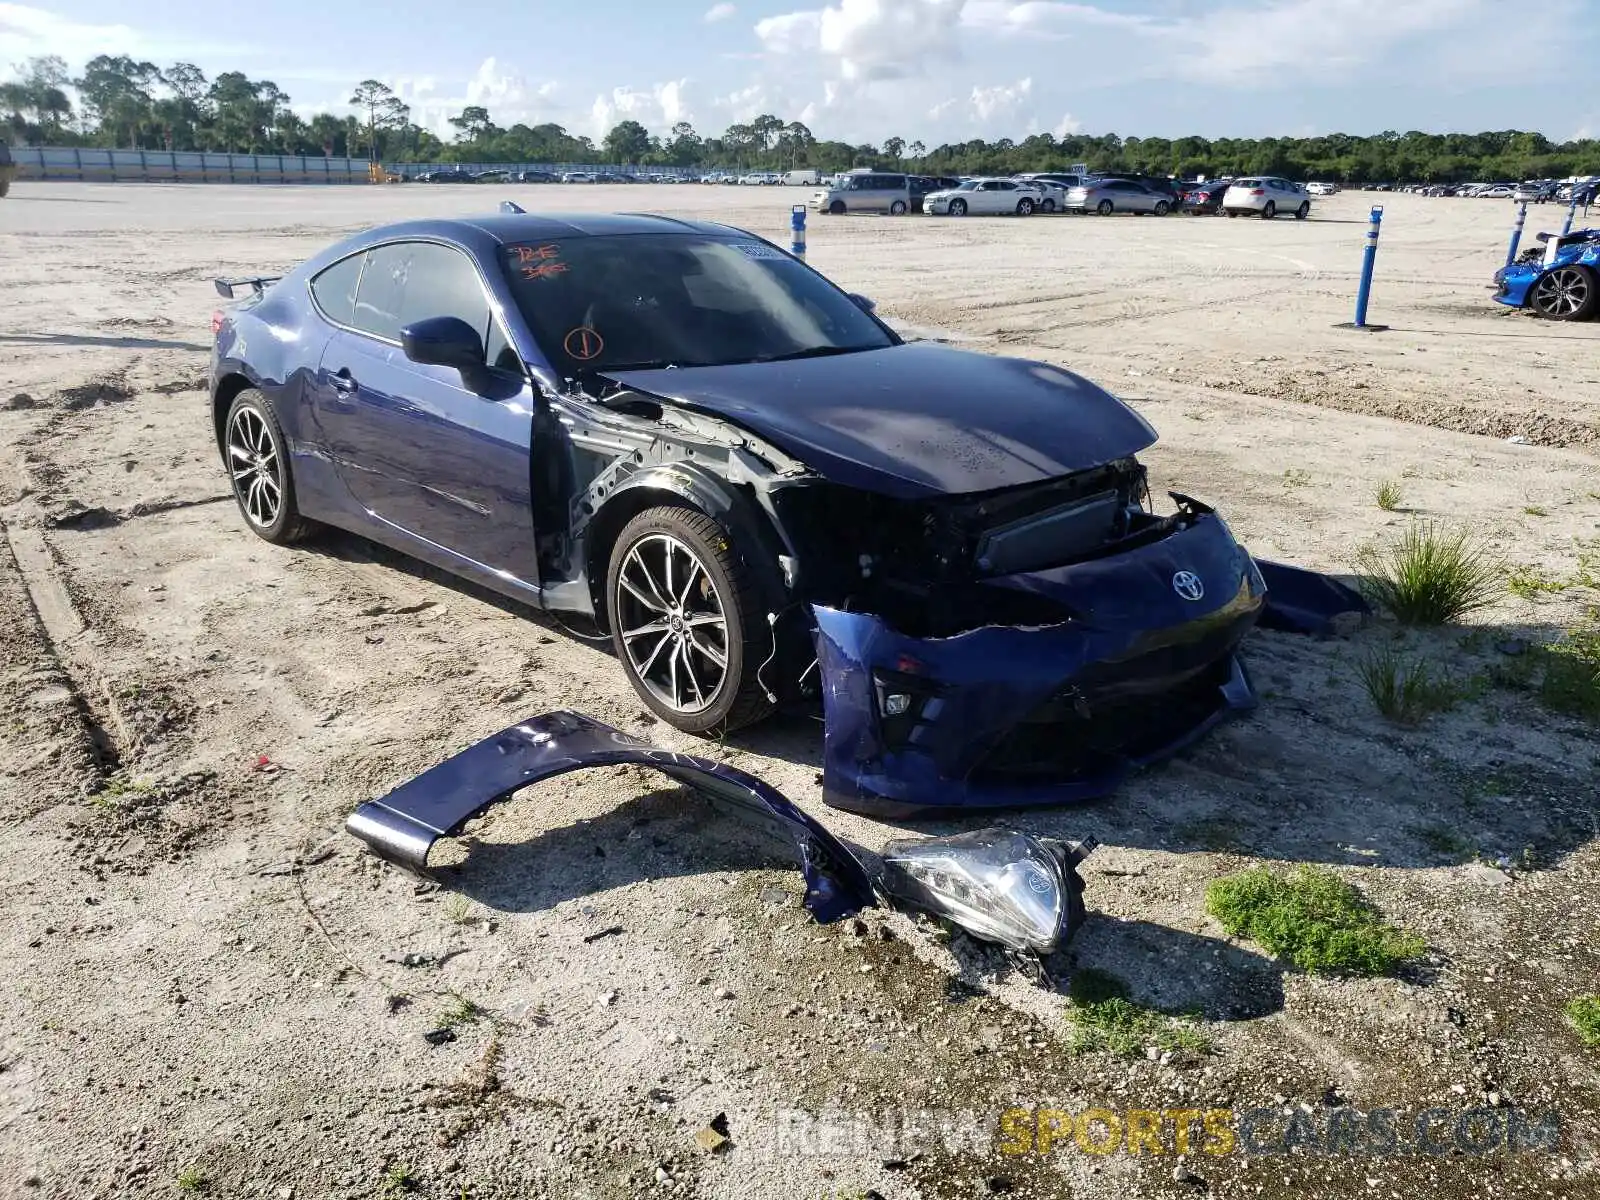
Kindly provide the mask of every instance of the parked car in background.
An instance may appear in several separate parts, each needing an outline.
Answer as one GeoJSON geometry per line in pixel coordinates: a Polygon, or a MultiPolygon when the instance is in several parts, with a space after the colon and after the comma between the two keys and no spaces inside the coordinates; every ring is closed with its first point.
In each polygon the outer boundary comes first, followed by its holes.
{"type": "Polygon", "coordinates": [[[560,178],[560,182],[566,184],[589,184],[595,182],[595,175],[588,172],[571,171],[563,173],[560,178]]]}
{"type": "Polygon", "coordinates": [[[1474,195],[1478,198],[1511,198],[1517,190],[1516,185],[1507,183],[1503,184],[1495,184],[1478,190],[1474,195]]]}
{"type": "Polygon", "coordinates": [[[826,184],[814,191],[808,202],[810,208],[833,215],[849,213],[885,213],[891,215],[902,215],[909,212],[911,202],[909,177],[901,173],[857,169],[836,178],[832,184],[826,184]]]}
{"type": "Polygon", "coordinates": [[[1340,190],[1337,184],[1321,181],[1312,181],[1305,185],[1306,191],[1312,196],[1329,196],[1337,194],[1340,190]]]}
{"type": "Polygon", "coordinates": [[[558,177],[552,172],[537,170],[524,170],[515,173],[512,177],[513,182],[526,183],[552,183],[558,181],[558,177]]]}
{"type": "Polygon", "coordinates": [[[911,212],[924,212],[924,203],[926,196],[934,192],[959,187],[960,180],[954,177],[940,177],[912,176],[908,178],[911,212]]]}
{"type": "Polygon", "coordinates": [[[12,157],[7,143],[0,141],[0,197],[7,195],[11,184],[17,173],[17,167],[12,157]]]}
{"type": "Polygon", "coordinates": [[[1181,198],[1181,210],[1194,215],[1215,215],[1221,212],[1222,202],[1229,185],[1220,181],[1209,181],[1190,185],[1181,198]]]}
{"type": "Polygon", "coordinates": [[[479,178],[473,173],[461,168],[447,168],[421,173],[416,178],[418,182],[439,183],[477,183],[479,178]]]}
{"type": "Polygon", "coordinates": [[[1023,181],[1042,182],[1059,185],[1064,191],[1076,187],[1081,186],[1090,178],[1067,172],[1019,173],[1016,178],[1023,181]]]}
{"type": "Polygon", "coordinates": [[[1011,178],[981,177],[961,182],[957,187],[930,193],[924,200],[924,211],[930,214],[956,216],[1013,214],[1026,217],[1039,209],[1045,197],[1043,189],[1036,184],[1011,178]]]}
{"type": "Polygon", "coordinates": [[[489,169],[474,173],[475,181],[481,183],[509,182],[511,173],[505,169],[489,169]]]}
{"type": "Polygon", "coordinates": [[[792,186],[816,185],[821,182],[820,172],[814,168],[791,170],[782,174],[781,183],[792,186]]]}
{"type": "Polygon", "coordinates": [[[1310,195],[1303,185],[1278,177],[1263,176],[1237,179],[1229,186],[1222,203],[1223,210],[1230,218],[1243,214],[1270,219],[1282,212],[1292,212],[1298,220],[1309,216],[1311,205],[1310,195]]]}
{"type": "Polygon", "coordinates": [[[1140,184],[1148,190],[1165,197],[1168,202],[1168,211],[1177,211],[1181,203],[1182,187],[1171,178],[1132,172],[1102,172],[1082,182],[1092,185],[1099,182],[1122,181],[1140,184]]]}
{"type": "Polygon", "coordinates": [[[1154,190],[1141,182],[1125,179],[1100,179],[1066,191],[1065,202],[1066,211],[1086,213],[1095,212],[1103,216],[1121,213],[1164,215],[1172,211],[1174,200],[1164,192],[1154,190]]]}

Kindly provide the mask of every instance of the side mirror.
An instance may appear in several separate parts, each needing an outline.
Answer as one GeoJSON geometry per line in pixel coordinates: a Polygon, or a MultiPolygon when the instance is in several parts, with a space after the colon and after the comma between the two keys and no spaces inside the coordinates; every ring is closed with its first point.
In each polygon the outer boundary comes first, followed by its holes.
{"type": "Polygon", "coordinates": [[[466,373],[482,369],[486,366],[484,345],[480,333],[458,317],[442,316],[416,321],[401,331],[402,348],[407,358],[417,363],[455,367],[466,373]]]}
{"type": "Polygon", "coordinates": [[[869,314],[875,313],[875,302],[863,295],[858,293],[850,293],[849,298],[857,307],[869,314]]]}

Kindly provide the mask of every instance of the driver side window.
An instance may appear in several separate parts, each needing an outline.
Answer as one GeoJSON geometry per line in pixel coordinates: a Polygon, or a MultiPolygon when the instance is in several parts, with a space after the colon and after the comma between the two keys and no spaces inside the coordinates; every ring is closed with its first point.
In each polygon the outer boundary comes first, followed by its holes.
{"type": "Polygon", "coordinates": [[[476,330],[483,341],[487,364],[500,370],[521,374],[522,362],[495,319],[477,271],[463,252],[442,244],[427,242],[401,242],[382,246],[370,251],[354,306],[354,324],[364,332],[391,342],[399,342],[401,330],[411,323],[430,317],[455,316],[476,330]]]}

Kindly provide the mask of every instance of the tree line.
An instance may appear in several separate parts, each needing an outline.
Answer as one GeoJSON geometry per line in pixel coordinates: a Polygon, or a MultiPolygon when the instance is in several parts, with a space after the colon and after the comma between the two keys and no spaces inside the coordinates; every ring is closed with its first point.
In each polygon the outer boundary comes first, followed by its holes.
{"type": "Polygon", "coordinates": [[[946,175],[1061,169],[1082,162],[1093,171],[1121,170],[1182,177],[1259,174],[1350,182],[1449,182],[1553,178],[1600,173],[1600,139],[1554,142],[1536,132],[1510,130],[1461,135],[1387,131],[1369,136],[1339,134],[1294,138],[1147,138],[1076,134],[938,144],[888,137],[877,145],[820,139],[803,123],[765,114],[705,137],[684,121],[657,135],[635,120],[621,120],[598,144],[555,123],[498,125],[483,106],[469,106],[448,121],[453,131],[448,141],[413,122],[410,108],[380,80],[361,80],[347,99],[352,115],[318,113],[306,121],[290,107],[291,98],[272,81],[228,71],[211,78],[190,62],[161,67],[123,55],[100,55],[73,78],[60,57],[34,58],[20,67],[18,79],[0,85],[0,125],[13,143],[360,157],[390,162],[607,163],[702,170],[756,170],[882,168],[946,175]]]}

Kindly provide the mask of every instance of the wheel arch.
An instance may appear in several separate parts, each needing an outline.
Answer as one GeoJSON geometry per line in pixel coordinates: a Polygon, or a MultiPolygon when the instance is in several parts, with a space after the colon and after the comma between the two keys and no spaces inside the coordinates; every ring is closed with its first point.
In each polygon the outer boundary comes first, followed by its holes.
{"type": "Polygon", "coordinates": [[[240,393],[257,385],[240,371],[232,371],[222,375],[218,380],[212,399],[212,414],[215,440],[219,454],[224,452],[225,427],[228,411],[240,393]]]}
{"type": "MultiPolygon", "coordinates": [[[[583,535],[583,560],[596,624],[608,631],[610,627],[605,583],[607,570],[617,537],[629,521],[642,512],[655,507],[688,507],[722,523],[733,534],[735,550],[753,567],[756,580],[769,580],[778,575],[776,564],[783,541],[747,485],[733,485],[693,463],[663,463],[637,471],[615,487],[589,521],[583,535]]],[[[776,594],[763,599],[770,605],[781,605],[784,598],[776,594]]]]}

